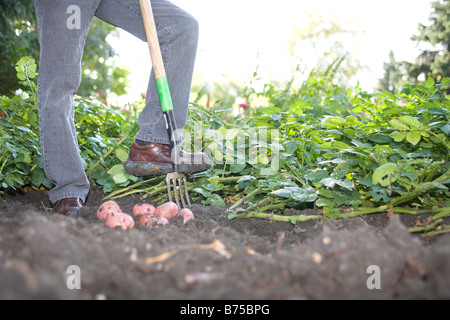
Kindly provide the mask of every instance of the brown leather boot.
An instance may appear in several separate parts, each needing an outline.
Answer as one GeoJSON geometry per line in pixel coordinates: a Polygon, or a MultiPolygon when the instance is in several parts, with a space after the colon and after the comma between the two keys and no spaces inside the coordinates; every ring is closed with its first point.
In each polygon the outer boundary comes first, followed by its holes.
{"type": "MultiPolygon", "coordinates": [[[[153,176],[164,175],[168,173],[174,172],[170,145],[160,144],[151,142],[149,145],[141,146],[134,142],[131,147],[129,157],[124,166],[126,172],[135,176],[146,176],[151,177],[153,176]]],[[[184,173],[194,173],[208,170],[211,166],[211,162],[205,153],[189,153],[180,151],[180,159],[179,172],[184,173]]]]}
{"type": "Polygon", "coordinates": [[[52,212],[58,214],[65,215],[63,216],[77,217],[78,215],[78,211],[82,208],[84,204],[82,200],[79,198],[72,197],[74,198],[65,198],[57,201],[53,204],[53,208],[52,212]]]}

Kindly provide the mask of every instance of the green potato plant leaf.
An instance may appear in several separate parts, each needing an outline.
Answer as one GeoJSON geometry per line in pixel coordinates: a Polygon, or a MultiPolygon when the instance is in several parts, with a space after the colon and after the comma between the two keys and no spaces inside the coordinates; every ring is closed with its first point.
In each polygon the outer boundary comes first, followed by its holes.
{"type": "Polygon", "coordinates": [[[379,184],[384,187],[386,187],[392,183],[399,177],[398,168],[396,164],[394,163],[388,163],[379,167],[373,172],[372,179],[372,184],[374,185],[379,184]]]}

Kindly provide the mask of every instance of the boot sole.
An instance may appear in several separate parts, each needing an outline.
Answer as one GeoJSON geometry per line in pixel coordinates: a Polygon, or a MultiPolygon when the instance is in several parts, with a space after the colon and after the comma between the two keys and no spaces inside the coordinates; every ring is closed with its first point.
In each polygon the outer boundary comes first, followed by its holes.
{"type": "MultiPolygon", "coordinates": [[[[141,177],[154,177],[168,174],[174,172],[173,166],[171,164],[159,163],[148,162],[134,161],[127,160],[123,165],[126,172],[134,176],[141,177]]],[[[187,174],[191,174],[208,170],[211,166],[208,164],[180,164],[178,172],[187,174]]]]}

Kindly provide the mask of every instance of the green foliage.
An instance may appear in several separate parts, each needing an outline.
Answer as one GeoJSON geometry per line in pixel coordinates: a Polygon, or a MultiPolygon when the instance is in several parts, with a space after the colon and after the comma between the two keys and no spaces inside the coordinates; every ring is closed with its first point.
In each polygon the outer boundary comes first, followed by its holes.
{"type": "MultiPolygon", "coordinates": [[[[0,58],[0,94],[9,95],[18,89],[26,90],[29,85],[17,82],[14,70],[16,62],[23,56],[34,56],[38,62],[40,53],[36,29],[36,19],[32,0],[1,0],[0,5],[0,58]]],[[[109,36],[117,36],[116,28],[94,17],[91,24],[85,46],[82,62],[82,81],[77,94],[86,97],[91,95],[98,96],[100,92],[104,98],[112,92],[118,95],[125,94],[128,82],[129,69],[117,67],[114,63],[114,58],[116,54],[111,46],[105,39],[109,36]]]]}
{"type": "Polygon", "coordinates": [[[132,143],[137,126],[135,116],[126,116],[119,108],[112,106],[106,106],[100,101],[96,99],[90,99],[77,97],[75,100],[75,123],[78,134],[78,140],[81,156],[85,164],[85,168],[89,178],[102,187],[105,192],[110,192],[114,190],[118,187],[126,187],[129,183],[138,181],[138,178],[125,173],[122,163],[127,159],[129,150],[128,146],[132,143]]]}
{"type": "Polygon", "coordinates": [[[17,72],[17,78],[20,80],[19,83],[29,88],[33,96],[36,94],[37,89],[36,84],[32,81],[37,77],[38,73],[36,72],[37,68],[34,58],[29,56],[25,56],[20,59],[17,63],[15,69],[17,72]]]}
{"type": "MultiPolygon", "coordinates": [[[[407,84],[401,91],[370,94],[357,87],[353,90],[346,90],[333,83],[333,71],[322,74],[312,73],[306,81],[296,88],[291,81],[281,88],[268,83],[260,93],[247,89],[250,99],[265,98],[270,106],[251,108],[248,117],[230,116],[228,122],[223,119],[228,109],[221,107],[206,109],[197,104],[191,104],[183,144],[185,151],[205,151],[214,161],[210,170],[195,175],[189,186],[192,195],[205,204],[222,205],[231,204],[229,218],[244,217],[260,217],[293,222],[306,221],[320,216],[274,216],[288,208],[302,209],[317,208],[328,220],[368,213],[392,211],[407,212],[426,208],[429,212],[437,210],[436,221],[449,214],[450,152],[450,102],[442,91],[450,82],[450,78],[444,78],[438,83],[430,77],[423,85],[407,84]],[[352,211],[344,213],[342,208],[352,211]]],[[[107,199],[135,193],[144,193],[148,196],[158,196],[159,202],[167,199],[163,176],[143,181],[125,173],[122,164],[126,159],[136,128],[136,116],[127,117],[114,107],[107,107],[97,100],[77,97],[75,118],[81,155],[89,178],[106,192],[111,192],[107,199]]],[[[34,83],[35,71],[32,58],[23,58],[16,65],[21,82],[30,84],[30,91],[11,97],[0,97],[0,104],[6,118],[0,120],[1,140],[0,181],[3,192],[30,186],[34,188],[49,188],[50,184],[43,172],[39,154],[37,112],[34,83]]]]}
{"type": "Polygon", "coordinates": [[[14,70],[15,64],[21,56],[30,56],[39,57],[39,46],[35,30],[36,22],[33,5],[32,1],[26,0],[2,0],[0,4],[0,93],[9,95],[17,89],[21,88],[23,89],[27,88],[17,82],[16,76],[14,70]]]}
{"type": "Polygon", "coordinates": [[[31,184],[36,188],[43,186],[48,188],[52,185],[43,172],[38,143],[39,139],[37,109],[35,96],[36,86],[33,80],[36,76],[36,66],[32,57],[24,57],[18,61],[16,65],[17,75],[23,84],[29,85],[30,91],[11,97],[0,96],[0,109],[4,112],[5,118],[0,118],[0,151],[0,176],[1,190],[15,190],[31,184]]]}
{"type": "MultiPolygon", "coordinates": [[[[32,57],[23,57],[16,63],[17,76],[22,84],[28,85],[28,90],[12,97],[0,96],[0,108],[5,114],[5,118],[0,120],[0,186],[0,193],[17,190],[28,186],[35,189],[44,188],[51,188],[52,184],[45,176],[42,166],[39,141],[38,109],[36,103],[36,65],[32,57]]],[[[109,192],[119,187],[123,187],[132,182],[137,182],[136,178],[125,173],[122,164],[128,155],[128,149],[137,127],[135,115],[127,116],[118,108],[113,106],[105,106],[100,100],[87,98],[75,97],[75,119],[81,156],[89,177],[95,183],[102,187],[105,192],[109,192]]]]}
{"type": "MultiPolygon", "coordinates": [[[[337,208],[344,206],[353,208],[381,206],[397,199],[408,199],[404,203],[418,208],[440,206],[448,201],[449,165],[450,101],[442,94],[442,90],[450,81],[447,77],[438,84],[431,78],[423,85],[406,85],[400,92],[392,93],[388,91],[374,95],[357,88],[353,91],[342,89],[333,83],[331,77],[318,78],[313,74],[298,88],[293,87],[291,82],[281,89],[269,84],[261,92],[253,92],[254,97],[264,96],[269,102],[269,107],[253,108],[248,118],[234,118],[228,123],[220,122],[220,115],[209,109],[209,121],[204,122],[203,131],[198,133],[198,123],[189,122],[187,127],[197,129],[193,145],[198,138],[204,142],[197,150],[209,151],[216,164],[209,172],[197,174],[197,183],[193,191],[203,198],[204,203],[215,203],[219,197],[238,204],[240,209],[245,202],[247,210],[272,211],[290,207],[301,209],[308,208],[321,208],[326,216],[333,218],[340,216],[337,208]],[[257,132],[270,132],[277,129],[279,136],[270,137],[262,143],[257,132]],[[265,152],[252,159],[251,152],[257,150],[265,152]],[[425,194],[415,194],[421,189],[425,194]],[[443,181],[435,182],[439,178],[443,181]]],[[[235,212],[237,206],[233,205],[231,218],[237,216],[235,212]]]]}

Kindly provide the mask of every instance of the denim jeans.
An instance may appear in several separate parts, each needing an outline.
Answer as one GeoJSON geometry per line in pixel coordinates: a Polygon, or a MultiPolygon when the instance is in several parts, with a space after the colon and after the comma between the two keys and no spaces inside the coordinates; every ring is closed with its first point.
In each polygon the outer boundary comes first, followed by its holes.
{"type": "MultiPolygon", "coordinates": [[[[138,0],[33,0],[37,19],[37,29],[40,48],[38,87],[38,99],[42,161],[46,175],[55,184],[48,194],[52,203],[67,197],[80,197],[84,202],[89,191],[89,182],[84,171],[79,151],[74,123],[74,96],[81,82],[81,63],[85,41],[92,20],[94,16],[110,24],[125,30],[145,42],[146,37],[138,0]],[[73,6],[79,9],[79,21],[75,21],[73,6]]],[[[193,17],[167,0],[151,0],[156,25],[162,53],[173,101],[175,118],[179,127],[183,128],[186,122],[187,112],[198,39],[198,23],[193,17]]],[[[145,107],[138,118],[139,130],[135,138],[144,141],[170,144],[169,140],[152,70],[150,77],[145,107]]]]}

